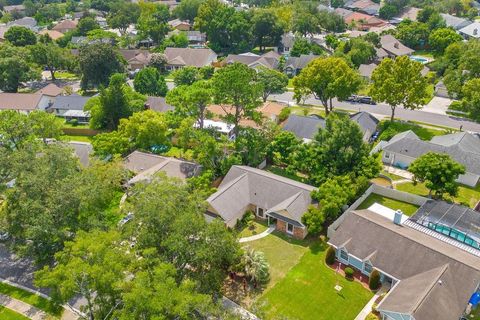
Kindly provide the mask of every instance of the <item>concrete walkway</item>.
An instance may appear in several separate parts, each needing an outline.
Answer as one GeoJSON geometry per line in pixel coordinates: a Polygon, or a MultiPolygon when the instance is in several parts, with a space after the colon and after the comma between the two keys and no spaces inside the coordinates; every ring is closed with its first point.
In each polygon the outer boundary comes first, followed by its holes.
{"type": "Polygon", "coordinates": [[[25,316],[33,320],[40,320],[47,319],[48,314],[43,311],[24,302],[10,297],[6,295],[0,294],[0,305],[5,306],[5,307],[25,316]]]}
{"type": "Polygon", "coordinates": [[[434,96],[432,99],[427,105],[423,106],[422,111],[426,112],[439,114],[444,115],[446,115],[446,112],[453,101],[452,99],[434,96]]]}
{"type": "Polygon", "coordinates": [[[386,172],[402,177],[409,180],[413,180],[413,174],[406,170],[402,169],[387,165],[384,165],[383,167],[386,172]]]}
{"type": "Polygon", "coordinates": [[[253,236],[242,238],[239,239],[240,244],[241,243],[253,241],[260,239],[267,236],[275,230],[275,226],[270,226],[268,229],[261,233],[253,236]]]}
{"type": "Polygon", "coordinates": [[[241,319],[246,320],[260,320],[257,316],[242,307],[233,301],[229,299],[226,297],[222,297],[222,304],[225,309],[231,310],[234,314],[239,315],[241,319]]]}
{"type": "Polygon", "coordinates": [[[382,287],[370,300],[360,312],[356,317],[354,320],[365,320],[368,315],[372,312],[372,308],[377,299],[385,292],[384,288],[382,287]]]}

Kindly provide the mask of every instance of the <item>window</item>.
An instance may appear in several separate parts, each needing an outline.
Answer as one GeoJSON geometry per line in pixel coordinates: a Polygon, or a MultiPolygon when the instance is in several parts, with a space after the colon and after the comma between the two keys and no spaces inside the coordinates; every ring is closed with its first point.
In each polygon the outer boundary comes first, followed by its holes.
{"type": "Polygon", "coordinates": [[[346,251],[342,250],[340,252],[340,258],[346,261],[348,261],[348,255],[346,251]]]}
{"type": "Polygon", "coordinates": [[[263,219],[264,215],[264,210],[263,208],[259,208],[258,206],[257,211],[257,216],[262,217],[263,219]]]}
{"type": "Polygon", "coordinates": [[[287,224],[287,233],[293,234],[294,228],[294,226],[292,224],[288,223],[287,224]]]}
{"type": "Polygon", "coordinates": [[[365,272],[370,274],[372,271],[372,265],[368,263],[365,263],[364,266],[364,270],[365,272]]]}
{"type": "Polygon", "coordinates": [[[388,152],[384,152],[384,155],[385,159],[389,159],[390,157],[390,153],[388,152]]]}

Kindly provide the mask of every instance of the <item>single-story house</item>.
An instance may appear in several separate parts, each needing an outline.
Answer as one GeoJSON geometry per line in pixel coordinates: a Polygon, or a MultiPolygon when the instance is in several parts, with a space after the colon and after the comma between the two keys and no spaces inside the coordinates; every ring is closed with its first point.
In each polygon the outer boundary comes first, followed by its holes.
{"type": "Polygon", "coordinates": [[[70,31],[71,31],[75,30],[78,24],[78,21],[76,20],[72,20],[66,19],[68,20],[63,20],[55,25],[52,29],[53,30],[60,32],[64,34],[70,31]]]}
{"type": "Polygon", "coordinates": [[[168,25],[173,29],[174,29],[182,31],[189,31],[191,27],[191,24],[187,21],[183,21],[179,19],[173,19],[175,20],[168,21],[168,25]]]}
{"type": "Polygon", "coordinates": [[[58,31],[54,30],[51,30],[45,29],[39,32],[40,35],[48,35],[52,40],[56,40],[64,36],[64,34],[58,31]]]}
{"type": "Polygon", "coordinates": [[[234,227],[247,211],[253,211],[258,218],[267,220],[269,225],[275,225],[276,229],[303,240],[308,231],[302,221],[302,217],[310,205],[315,205],[310,195],[315,188],[311,186],[262,170],[246,166],[231,166],[229,171],[219,186],[217,191],[207,199],[209,205],[206,214],[207,218],[218,218],[224,221],[228,227],[234,227]]]}
{"type": "Polygon", "coordinates": [[[480,23],[478,22],[474,22],[464,27],[459,30],[459,33],[467,39],[471,39],[472,38],[476,39],[480,38],[480,23]]]}
{"type": "Polygon", "coordinates": [[[54,83],[50,83],[50,84],[35,92],[35,93],[52,97],[56,97],[62,94],[64,91],[63,89],[59,87],[54,83]]]}
{"type": "Polygon", "coordinates": [[[373,135],[377,132],[377,128],[379,121],[378,119],[371,114],[367,112],[362,111],[354,114],[350,116],[350,119],[358,124],[361,130],[363,135],[363,139],[365,142],[369,142],[373,135]]]}
{"type": "Polygon", "coordinates": [[[201,171],[201,166],[195,163],[171,157],[166,157],[154,154],[138,151],[134,151],[125,158],[124,164],[127,169],[133,172],[136,175],[128,181],[128,184],[134,184],[143,181],[148,181],[158,172],[164,172],[169,177],[178,178],[184,180],[198,175],[201,171]]]}
{"type": "MultiPolygon", "coordinates": [[[[470,298],[477,292],[480,282],[480,251],[462,242],[457,241],[454,237],[460,238],[461,231],[443,226],[436,229],[432,223],[430,227],[419,223],[415,216],[424,209],[428,211],[437,205],[426,202],[411,219],[403,220],[401,210],[395,211],[392,219],[383,214],[369,210],[348,211],[334,223],[328,243],[335,249],[337,261],[344,266],[349,266],[357,270],[367,277],[376,269],[380,274],[382,284],[388,291],[376,308],[383,320],[413,319],[418,320],[442,320],[463,319],[470,298]]],[[[439,203],[439,217],[451,215],[451,207],[445,203],[439,203]]],[[[461,219],[467,207],[460,210],[454,209],[460,214],[453,214],[451,218],[463,220],[467,224],[469,219],[461,219]]],[[[475,213],[475,225],[480,227],[478,213],[475,213]]]]}
{"type": "Polygon", "coordinates": [[[334,10],[338,14],[343,18],[345,23],[349,25],[354,24],[357,29],[366,31],[373,27],[380,27],[384,26],[388,24],[388,22],[376,17],[371,15],[353,11],[343,8],[338,8],[334,10]]]}
{"type": "Polygon", "coordinates": [[[22,4],[18,5],[8,5],[3,7],[3,12],[11,14],[15,12],[17,12],[21,14],[25,14],[25,6],[22,4]]]}
{"type": "Polygon", "coordinates": [[[462,132],[433,137],[430,141],[421,140],[413,131],[409,130],[398,134],[393,137],[381,147],[383,151],[382,159],[383,163],[406,169],[417,158],[428,152],[447,154],[454,160],[466,167],[466,173],[458,178],[457,182],[473,187],[478,184],[480,177],[480,138],[467,132],[462,132]]]}
{"type": "Polygon", "coordinates": [[[13,110],[18,111],[24,113],[29,113],[35,110],[46,110],[51,104],[52,97],[46,95],[34,93],[6,93],[2,92],[0,95],[0,110],[13,110]]]}
{"type": "Polygon", "coordinates": [[[360,75],[366,80],[370,80],[373,72],[377,66],[377,64],[373,63],[369,63],[371,64],[362,64],[360,65],[358,70],[360,75]]]}
{"type": "Polygon", "coordinates": [[[37,31],[37,20],[31,17],[24,17],[13,21],[8,22],[7,25],[8,27],[15,26],[22,26],[28,28],[33,31],[37,31]]]}
{"type": "Polygon", "coordinates": [[[177,35],[182,33],[185,34],[188,40],[189,45],[196,46],[201,46],[205,45],[206,41],[207,41],[206,34],[196,30],[181,31],[177,29],[170,31],[167,35],[167,37],[171,37],[173,35],[177,35]]]}
{"type": "Polygon", "coordinates": [[[129,71],[130,70],[138,70],[142,69],[148,65],[150,61],[151,56],[150,52],[146,50],[132,49],[122,49],[121,48],[120,53],[124,58],[127,62],[129,71]]]}
{"type": "Polygon", "coordinates": [[[469,20],[464,18],[454,16],[449,14],[443,13],[442,13],[440,14],[445,21],[447,27],[450,27],[456,30],[459,30],[471,24],[473,22],[469,20]]]}
{"type": "Polygon", "coordinates": [[[217,54],[209,48],[173,48],[169,47],[165,49],[164,53],[167,58],[167,70],[173,70],[188,66],[200,67],[209,66],[217,60],[217,54]]]}
{"type": "Polygon", "coordinates": [[[417,17],[420,10],[421,10],[420,8],[412,7],[408,7],[404,9],[400,15],[399,18],[403,20],[407,19],[413,21],[417,21],[417,17]]]}
{"type": "Polygon", "coordinates": [[[55,115],[62,116],[68,111],[72,110],[79,111],[83,112],[85,104],[91,98],[89,97],[82,96],[75,94],[67,96],[57,96],[54,102],[51,106],[47,108],[47,111],[54,113],[55,115]]]}
{"type": "Polygon", "coordinates": [[[161,113],[174,110],[175,108],[172,106],[166,103],[165,97],[161,97],[149,96],[148,95],[147,100],[145,103],[145,109],[150,109],[161,113]]]}
{"type": "MultiPolygon", "coordinates": [[[[216,120],[206,119],[203,122],[203,127],[206,129],[210,129],[227,136],[229,140],[235,140],[234,126],[233,124],[229,124],[224,121],[220,120],[216,120]]],[[[199,125],[196,121],[194,125],[195,128],[199,128],[199,125]]]]}
{"type": "Polygon", "coordinates": [[[75,142],[71,141],[73,142],[68,142],[67,144],[74,149],[75,154],[78,158],[81,164],[86,167],[90,164],[90,157],[93,153],[94,151],[92,146],[90,143],[82,142],[75,142]]]}
{"type": "Polygon", "coordinates": [[[355,1],[349,1],[343,6],[346,8],[365,13],[366,14],[375,16],[379,14],[380,4],[374,2],[370,0],[357,0],[355,1]]]}
{"type": "Polygon", "coordinates": [[[264,67],[270,69],[276,69],[278,66],[280,55],[272,51],[271,51],[262,55],[258,55],[253,53],[233,54],[229,54],[224,61],[227,64],[231,64],[236,62],[244,64],[251,68],[256,69],[260,67],[264,67]]]}
{"type": "Polygon", "coordinates": [[[312,61],[320,57],[321,56],[311,54],[307,55],[306,55],[301,54],[299,57],[295,57],[291,56],[286,60],[284,68],[284,72],[289,76],[295,76],[312,61]]]}
{"type": "Polygon", "coordinates": [[[302,116],[291,114],[284,124],[282,130],[291,132],[295,134],[299,138],[308,143],[313,140],[315,136],[318,132],[320,128],[324,128],[326,123],[325,119],[315,116],[302,116]]]}
{"type": "Polygon", "coordinates": [[[395,58],[399,56],[410,55],[415,51],[409,48],[401,43],[401,42],[391,35],[386,35],[380,36],[380,48],[377,48],[377,57],[379,61],[386,57],[395,58]]]}
{"type": "Polygon", "coordinates": [[[289,55],[290,52],[293,47],[295,40],[295,35],[292,33],[287,33],[282,35],[281,40],[277,48],[277,52],[282,55],[289,55]]]}

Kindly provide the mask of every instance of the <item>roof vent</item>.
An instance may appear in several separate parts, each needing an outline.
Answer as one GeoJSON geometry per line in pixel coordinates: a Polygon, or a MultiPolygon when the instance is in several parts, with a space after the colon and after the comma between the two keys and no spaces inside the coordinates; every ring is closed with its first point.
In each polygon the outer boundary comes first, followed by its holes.
{"type": "Polygon", "coordinates": [[[473,35],[477,35],[478,34],[478,30],[476,27],[473,31],[473,35]]]}
{"type": "Polygon", "coordinates": [[[438,284],[441,285],[443,284],[443,281],[442,280],[438,280],[438,284]]]}
{"type": "Polygon", "coordinates": [[[401,225],[403,213],[401,210],[396,210],[394,216],[394,221],[393,219],[394,224],[401,225]]]}
{"type": "Polygon", "coordinates": [[[399,49],[399,44],[397,41],[395,44],[394,42],[394,47],[397,49],[399,49]]]}

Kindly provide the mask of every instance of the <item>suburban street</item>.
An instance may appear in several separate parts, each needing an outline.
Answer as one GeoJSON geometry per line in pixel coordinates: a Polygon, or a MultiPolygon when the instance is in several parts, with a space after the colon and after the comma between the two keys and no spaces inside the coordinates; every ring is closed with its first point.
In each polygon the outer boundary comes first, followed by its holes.
{"type": "MultiPolygon", "coordinates": [[[[400,107],[397,107],[395,115],[396,118],[404,120],[421,122],[439,126],[452,127],[450,128],[459,129],[461,125],[463,130],[475,132],[480,132],[480,123],[476,123],[463,118],[460,118],[443,114],[418,110],[407,110],[400,107]]],[[[383,104],[372,105],[347,102],[341,102],[334,100],[334,106],[338,108],[353,111],[366,111],[380,118],[390,116],[391,112],[390,106],[383,104]]],[[[271,95],[268,99],[290,104],[294,104],[293,93],[289,91],[278,95],[271,95]]],[[[321,106],[321,101],[311,98],[306,100],[306,104],[321,106]]]]}

